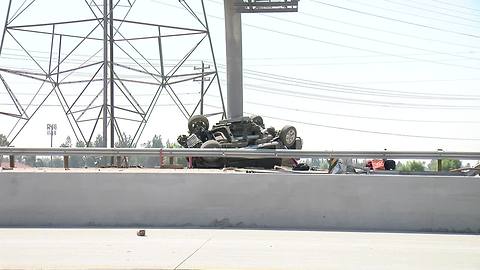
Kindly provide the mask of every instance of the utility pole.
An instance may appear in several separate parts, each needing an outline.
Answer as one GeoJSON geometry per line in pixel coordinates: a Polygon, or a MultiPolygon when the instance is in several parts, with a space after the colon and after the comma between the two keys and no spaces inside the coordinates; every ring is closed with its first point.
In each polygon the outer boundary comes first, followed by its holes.
{"type": "Polygon", "coordinates": [[[224,0],[225,23],[226,37],[227,82],[227,118],[233,119],[243,117],[243,74],[242,51],[242,13],[297,12],[299,0],[271,0],[267,1],[263,0],[224,0]]]}
{"type": "Polygon", "coordinates": [[[227,118],[233,119],[243,117],[243,79],[242,46],[242,32],[241,13],[236,11],[236,6],[237,0],[224,0],[225,18],[226,39],[227,81],[227,118]]]}
{"type": "Polygon", "coordinates": [[[200,114],[203,115],[204,113],[204,103],[205,81],[210,81],[210,79],[209,77],[205,77],[205,69],[210,69],[210,66],[208,65],[206,66],[203,60],[200,67],[194,67],[194,70],[201,70],[201,79],[194,79],[194,81],[199,81],[201,82],[200,99],[200,114]]]}

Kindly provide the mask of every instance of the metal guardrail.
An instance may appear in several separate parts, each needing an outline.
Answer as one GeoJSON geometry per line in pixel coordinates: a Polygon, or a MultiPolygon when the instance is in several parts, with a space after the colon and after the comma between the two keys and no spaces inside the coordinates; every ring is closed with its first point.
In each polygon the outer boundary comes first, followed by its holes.
{"type": "Polygon", "coordinates": [[[456,152],[430,151],[315,151],[293,150],[269,150],[247,149],[213,149],[149,148],[140,149],[124,148],[116,148],[112,149],[106,148],[24,148],[0,147],[0,155],[21,156],[35,155],[36,156],[139,156],[188,157],[213,157],[236,158],[333,158],[398,159],[448,159],[471,160],[480,160],[480,152],[456,152]]]}

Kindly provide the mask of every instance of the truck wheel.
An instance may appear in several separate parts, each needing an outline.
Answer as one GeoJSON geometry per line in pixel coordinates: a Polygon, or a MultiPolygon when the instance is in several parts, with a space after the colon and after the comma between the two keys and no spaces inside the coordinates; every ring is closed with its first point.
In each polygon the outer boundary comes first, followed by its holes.
{"type": "MultiPolygon", "coordinates": [[[[201,146],[202,149],[220,149],[221,147],[220,143],[214,140],[211,140],[204,142],[201,146]]],[[[202,157],[202,159],[208,162],[216,162],[221,158],[215,157],[202,157]]]]}
{"type": "Polygon", "coordinates": [[[287,125],[288,126],[283,127],[280,133],[280,141],[288,148],[293,148],[295,145],[297,136],[297,132],[295,127],[287,125]]]}
{"type": "Polygon", "coordinates": [[[209,122],[207,118],[205,116],[201,115],[195,115],[190,118],[188,122],[188,128],[190,133],[192,133],[199,128],[204,128],[202,129],[208,130],[209,128],[209,122]]]}

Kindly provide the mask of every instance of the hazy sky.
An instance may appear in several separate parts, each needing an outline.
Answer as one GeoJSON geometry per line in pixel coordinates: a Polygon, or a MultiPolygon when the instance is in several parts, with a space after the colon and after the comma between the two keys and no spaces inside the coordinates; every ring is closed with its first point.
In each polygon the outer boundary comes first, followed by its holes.
{"type": "MultiPolygon", "coordinates": [[[[266,124],[280,128],[286,124],[293,124],[304,139],[304,148],[312,150],[433,150],[438,149],[480,151],[479,89],[480,71],[480,1],[412,0],[301,0],[299,13],[283,14],[243,14],[243,25],[245,112],[264,116],[266,124]]],[[[56,146],[73,134],[55,96],[45,103],[50,105],[39,111],[16,141],[15,146],[47,147],[50,143],[46,130],[46,123],[57,123],[59,128],[55,141],[56,146]]],[[[167,25],[177,25],[197,29],[201,27],[176,0],[138,0],[128,19],[167,25]]],[[[93,18],[83,0],[39,0],[11,25],[93,18]]],[[[171,141],[186,130],[186,120],[175,106],[168,95],[163,93],[141,140],[142,143],[158,133],[171,141]]],[[[223,3],[219,0],[205,0],[215,52],[225,95],[225,50],[223,12],[223,3]]],[[[7,34],[3,53],[0,59],[0,67],[35,69],[12,38],[7,34]]],[[[44,64],[48,64],[49,38],[19,33],[18,39],[44,64]]],[[[22,104],[28,104],[39,85],[23,78],[2,73],[22,104]]],[[[170,68],[200,37],[192,37],[165,42],[165,57],[170,68]]],[[[196,81],[178,87],[178,93],[188,106],[198,100],[200,85],[196,81]]],[[[211,56],[206,42],[186,65],[185,73],[203,60],[211,64],[211,56]]],[[[101,48],[101,43],[95,43],[75,52],[68,64],[75,65],[101,48]]],[[[158,67],[158,48],[146,41],[137,45],[146,56],[158,67]]],[[[218,90],[213,88],[206,97],[207,113],[219,112],[218,90]]],[[[142,106],[147,104],[155,87],[138,87],[133,90],[142,106]]],[[[150,35],[151,29],[122,26],[121,33],[130,37],[150,35]]],[[[4,88],[0,86],[0,111],[12,111],[12,103],[4,88]]],[[[0,133],[8,133],[14,124],[10,117],[0,116],[0,133]]],[[[92,23],[69,28],[69,32],[84,33],[92,29],[92,23]]],[[[64,88],[70,102],[81,91],[81,87],[64,88]]],[[[4,22],[7,0],[1,0],[0,16],[4,22]]],[[[133,124],[125,121],[122,128],[129,134],[134,130],[133,124]]],[[[120,62],[131,66],[134,62],[117,53],[120,62]]],[[[188,0],[194,10],[198,10],[199,0],[188,0]]],[[[14,0],[13,11],[24,1],[14,0]]],[[[89,99],[100,90],[93,87],[89,99]]],[[[119,9],[116,15],[120,17],[125,12],[119,9]]],[[[76,74],[77,78],[85,78],[86,74],[76,74]]],[[[65,48],[72,45],[65,41],[65,48]]]]}

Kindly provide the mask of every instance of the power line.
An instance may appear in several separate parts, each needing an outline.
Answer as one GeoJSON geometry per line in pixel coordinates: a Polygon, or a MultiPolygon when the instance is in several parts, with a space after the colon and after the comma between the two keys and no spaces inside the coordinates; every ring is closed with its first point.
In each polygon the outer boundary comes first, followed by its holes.
{"type": "MultiPolygon", "coordinates": [[[[337,34],[351,37],[359,39],[367,40],[379,43],[387,44],[393,46],[411,49],[424,51],[434,53],[448,55],[456,57],[466,58],[471,61],[472,57],[454,54],[446,52],[443,52],[426,49],[407,45],[395,43],[363,36],[356,35],[339,31],[321,27],[315,25],[307,24],[299,22],[264,14],[261,14],[262,16],[290,23],[323,31],[325,31],[337,34]]],[[[428,62],[433,62],[439,64],[449,64],[441,62],[422,59],[411,58],[419,61],[428,62]]],[[[221,3],[211,0],[207,0],[217,4],[221,4],[221,3]]],[[[476,59],[480,60],[480,58],[472,58],[476,59]]],[[[260,29],[265,29],[263,28],[260,27],[260,29]]],[[[258,28],[257,26],[254,27],[258,28]]]]}
{"type": "Polygon", "coordinates": [[[472,17],[478,17],[479,14],[475,14],[474,15],[475,11],[470,9],[471,8],[464,7],[469,10],[471,11],[469,12],[457,9],[453,9],[452,6],[448,7],[444,7],[436,5],[428,4],[426,3],[413,0],[408,0],[406,1],[411,2],[425,6],[431,9],[439,10],[443,10],[448,12],[451,13],[456,13],[461,14],[464,16],[466,15],[472,17]]]}
{"type": "Polygon", "coordinates": [[[324,5],[340,9],[345,10],[356,13],[366,15],[383,19],[397,22],[428,29],[455,34],[463,36],[465,36],[473,38],[480,38],[480,36],[472,34],[455,31],[445,29],[432,26],[413,22],[403,20],[385,16],[367,12],[349,8],[341,6],[331,4],[316,0],[310,0],[313,2],[322,5],[324,5]]]}
{"type": "Polygon", "coordinates": [[[246,70],[246,73],[249,74],[256,75],[262,78],[267,77],[279,80],[281,84],[285,81],[289,81],[300,84],[309,85],[316,85],[330,87],[334,89],[350,89],[356,92],[352,93],[357,93],[361,92],[369,94],[381,93],[382,94],[388,94],[395,93],[402,96],[409,96],[419,98],[427,98],[432,99],[439,98],[443,98],[451,100],[457,98],[462,98],[462,100],[471,100],[476,98],[480,98],[480,95],[462,95],[456,94],[452,95],[438,94],[430,93],[432,94],[425,94],[418,91],[417,92],[401,91],[397,91],[389,89],[384,89],[374,88],[355,86],[346,85],[324,82],[305,79],[301,79],[293,77],[286,76],[251,70],[246,70]],[[367,92],[363,91],[367,89],[367,92]]]}
{"type": "Polygon", "coordinates": [[[410,119],[390,118],[380,117],[366,116],[346,114],[317,111],[308,110],[296,108],[275,105],[269,104],[259,103],[250,101],[246,101],[247,104],[255,105],[265,107],[298,112],[313,114],[317,114],[330,116],[337,117],[349,118],[358,119],[375,120],[386,121],[400,122],[417,123],[432,123],[465,124],[480,124],[480,121],[453,120],[449,121],[450,120],[432,120],[410,119]]]}
{"type": "Polygon", "coordinates": [[[447,82],[468,81],[480,81],[480,78],[456,78],[452,79],[428,79],[420,80],[422,79],[416,80],[408,80],[388,81],[369,81],[349,82],[344,83],[348,85],[351,84],[404,84],[415,83],[436,82],[447,82]]]}
{"type": "MultiPolygon", "coordinates": [[[[40,93],[36,94],[32,92],[33,93],[21,92],[15,92],[15,95],[18,96],[34,96],[32,95],[39,96],[46,96],[49,94],[42,94],[40,93]]],[[[182,93],[176,92],[177,95],[199,95],[199,92],[190,92],[182,93]]],[[[143,96],[150,97],[154,95],[154,93],[150,94],[141,94],[135,93],[135,96],[143,96]]],[[[63,94],[63,96],[68,97],[77,97],[80,95],[74,94],[63,94]]],[[[81,96],[90,97],[94,97],[98,95],[93,94],[82,94],[81,96]]],[[[0,95],[8,95],[8,93],[6,92],[0,92],[0,95]]],[[[122,97],[125,95],[120,94],[116,94],[115,97],[122,97]]]]}
{"type": "MultiPolygon", "coordinates": [[[[283,59],[320,59],[353,58],[372,58],[384,57],[383,55],[375,54],[369,55],[352,55],[314,56],[295,56],[291,57],[287,56],[269,57],[245,57],[244,60],[260,60],[283,59]]],[[[407,56],[423,56],[436,55],[439,53],[409,53],[403,55],[407,56]]],[[[37,56],[43,58],[49,58],[50,51],[43,51],[33,50],[29,52],[33,52],[41,54],[45,54],[48,56],[37,56]]],[[[2,56],[4,55],[3,51],[11,51],[24,52],[24,50],[20,49],[4,47],[2,52],[2,56]]],[[[459,51],[454,54],[476,54],[479,52],[471,51],[459,51]]],[[[82,57],[91,57],[91,55],[81,54],[73,54],[70,56],[75,57],[77,56],[82,57]]],[[[201,62],[203,59],[188,59],[187,62],[201,62]]],[[[164,61],[170,61],[175,62],[179,59],[164,59],[164,61]]],[[[117,57],[119,59],[132,60],[128,57],[117,57]]],[[[28,55],[20,54],[10,54],[13,55],[22,56],[26,57],[28,55]]],[[[158,58],[145,58],[148,60],[158,60],[158,58]]],[[[102,56],[95,55],[94,58],[102,58],[102,56]]],[[[473,48],[480,49],[480,47],[471,47],[473,48]]],[[[80,61],[82,59],[75,59],[76,61],[80,61]]],[[[400,35],[406,35],[401,33],[397,33],[400,35]]],[[[71,57],[67,58],[71,60],[71,57]]],[[[426,39],[430,41],[432,40],[426,39]]]]}
{"type": "Polygon", "coordinates": [[[396,107],[400,108],[421,109],[438,109],[461,110],[480,110],[480,107],[476,106],[458,106],[442,105],[434,104],[436,105],[426,104],[415,104],[395,102],[375,102],[375,101],[359,99],[320,95],[311,93],[302,93],[294,91],[284,90],[278,90],[278,89],[260,86],[245,85],[247,86],[246,90],[251,90],[266,93],[300,98],[308,100],[319,100],[336,103],[347,104],[351,104],[367,106],[388,107],[386,108],[396,107]]]}
{"type": "MultiPolygon", "coordinates": [[[[365,100],[361,99],[347,98],[339,96],[329,96],[303,92],[287,90],[258,85],[248,84],[244,84],[247,86],[252,88],[263,89],[273,91],[276,93],[288,93],[298,95],[302,95],[303,97],[310,98],[317,97],[322,100],[328,99],[329,100],[333,100],[342,103],[342,101],[353,101],[356,105],[358,101],[359,102],[377,105],[381,104],[383,106],[387,105],[403,107],[422,107],[450,109],[480,109],[478,106],[453,106],[433,104],[427,104],[401,103],[397,103],[381,101],[374,101],[370,99],[365,100]]],[[[342,93],[342,91],[337,89],[337,90],[316,87],[300,86],[302,88],[307,88],[315,90],[323,90],[335,93],[342,93]]],[[[374,95],[363,94],[367,96],[373,96],[374,95]]],[[[424,98],[425,100],[429,101],[429,98],[424,98]]],[[[287,85],[291,85],[293,84],[284,83],[287,85]]],[[[397,97],[401,98],[401,96],[393,96],[397,97]]]]}
{"type": "MultiPolygon", "coordinates": [[[[289,85],[302,88],[324,91],[332,92],[336,94],[340,93],[344,93],[358,95],[365,95],[369,97],[376,96],[403,98],[410,98],[432,100],[432,99],[443,100],[460,100],[473,101],[478,100],[480,96],[466,95],[450,95],[426,94],[415,92],[411,92],[387,90],[382,89],[361,87],[314,81],[304,80],[296,78],[276,75],[268,73],[246,70],[245,74],[251,74],[251,76],[245,76],[246,78],[284,85],[289,85]]],[[[144,75],[135,76],[133,75],[126,75],[121,77],[148,78],[148,76],[144,75]]],[[[280,89],[266,88],[277,91],[283,91],[280,89]]],[[[307,95],[309,94],[305,93],[303,94],[307,95]]]]}
{"type": "Polygon", "coordinates": [[[361,51],[372,53],[381,54],[386,56],[390,56],[395,57],[426,62],[453,67],[457,67],[475,70],[480,70],[480,68],[478,67],[463,65],[447,63],[431,60],[414,58],[412,57],[408,57],[397,54],[387,53],[374,50],[357,47],[343,44],[321,40],[315,38],[307,37],[299,35],[275,30],[257,26],[250,26],[262,30],[292,37],[294,37],[311,41],[325,44],[338,47],[361,51]]]}
{"type": "MultiPolygon", "coordinates": [[[[245,69],[244,72],[251,75],[245,77],[284,85],[287,82],[294,83],[289,85],[308,88],[315,86],[321,86],[313,89],[331,89],[335,92],[342,92],[338,90],[350,90],[345,92],[355,94],[366,94],[370,96],[377,94],[392,97],[410,97],[427,99],[470,100],[477,100],[480,96],[472,95],[461,95],[457,94],[453,95],[437,94],[424,94],[420,92],[397,91],[385,89],[372,88],[346,85],[316,81],[286,76],[277,75],[270,73],[245,69]],[[269,81],[267,78],[274,79],[269,81]],[[252,77],[251,76],[257,76],[259,78],[252,77]]],[[[218,65],[222,68],[223,65],[218,65]]]]}
{"type": "Polygon", "coordinates": [[[344,98],[321,95],[309,93],[297,92],[299,91],[279,90],[278,88],[274,88],[262,86],[245,84],[246,88],[244,89],[248,91],[253,91],[285,96],[295,97],[310,100],[319,100],[336,103],[370,106],[389,107],[395,107],[421,109],[433,108],[438,109],[446,109],[475,110],[480,109],[478,106],[456,106],[442,105],[420,104],[399,103],[385,102],[375,102],[370,100],[366,100],[349,98],[344,98]]]}
{"type": "MultiPolygon", "coordinates": [[[[35,56],[40,58],[49,59],[50,52],[49,51],[29,50],[30,53],[46,54],[46,56],[35,56]]],[[[79,61],[83,60],[83,57],[88,57],[92,57],[92,55],[71,53],[71,57],[67,58],[72,60],[72,57],[82,57],[82,58],[74,60],[79,61]]],[[[4,55],[4,51],[9,51],[26,52],[22,49],[20,49],[4,47],[2,50],[2,56],[4,55]]],[[[117,59],[131,60],[131,58],[127,57],[116,56],[117,59]]],[[[194,61],[198,62],[202,60],[203,59],[186,59],[187,62],[191,61],[193,62],[194,61]]],[[[164,59],[164,61],[167,61],[178,62],[178,59],[164,59]]],[[[102,55],[93,55],[95,56],[91,59],[95,58],[102,59],[102,55]]],[[[24,56],[26,57],[28,55],[22,54],[16,54],[19,56],[24,56]]],[[[159,59],[146,58],[149,60],[157,60],[159,59]]],[[[469,53],[471,52],[467,52],[465,53],[469,53]]]]}
{"type": "MultiPolygon", "coordinates": [[[[312,66],[316,67],[323,66],[341,66],[358,65],[389,64],[395,64],[414,63],[425,62],[422,60],[398,60],[396,61],[377,61],[355,62],[298,62],[286,62],[259,64],[252,64],[248,63],[244,66],[255,67],[278,67],[279,65],[283,65],[291,67],[302,66],[312,66]]],[[[465,59],[461,59],[455,58],[457,59],[443,59],[439,61],[466,61],[465,59]]]]}
{"type": "Polygon", "coordinates": [[[354,132],[373,134],[384,135],[413,138],[428,139],[446,140],[463,141],[480,141],[480,139],[476,138],[465,138],[449,137],[431,136],[419,135],[399,133],[387,132],[378,131],[361,129],[357,129],[335,126],[327,125],[309,122],[302,121],[283,118],[276,117],[267,115],[263,115],[263,117],[272,119],[276,120],[285,121],[307,125],[325,128],[354,132]]]}
{"type": "Polygon", "coordinates": [[[349,2],[357,3],[363,6],[371,7],[377,9],[392,12],[409,16],[417,17],[423,19],[425,19],[430,22],[433,21],[437,21],[450,24],[454,24],[466,27],[476,28],[476,26],[469,24],[461,23],[454,21],[447,20],[434,17],[431,17],[414,13],[407,12],[398,10],[399,9],[392,9],[378,6],[374,5],[364,2],[356,0],[349,0],[349,2]]]}
{"type": "Polygon", "coordinates": [[[460,5],[453,4],[450,2],[443,1],[439,0],[432,0],[430,1],[441,3],[445,5],[447,5],[461,8],[477,12],[480,12],[480,9],[470,8],[472,7],[467,7],[460,5]]]}
{"type": "MultiPolygon", "coordinates": [[[[388,96],[393,96],[390,94],[397,91],[389,90],[377,89],[373,88],[357,87],[346,85],[342,85],[322,82],[314,81],[310,81],[305,79],[301,79],[284,76],[277,76],[273,74],[266,73],[252,70],[246,70],[248,74],[248,72],[252,72],[253,75],[256,75],[257,73],[261,73],[263,79],[264,75],[269,75],[266,77],[269,77],[281,80],[282,82],[287,79],[296,83],[300,83],[304,84],[308,82],[309,84],[313,83],[314,84],[319,84],[323,86],[327,85],[329,86],[342,87],[342,89],[346,88],[350,89],[354,89],[356,92],[353,94],[358,94],[358,89],[365,90],[373,90],[377,92],[383,92],[388,93],[388,96]]],[[[445,97],[449,99],[458,99],[461,95],[436,95],[432,94],[426,96],[429,98],[434,98],[445,97]]],[[[406,94],[411,94],[415,97],[421,97],[425,98],[425,94],[423,94],[416,92],[405,92],[401,91],[399,92],[404,98],[406,94]]],[[[461,99],[467,99],[472,100],[470,99],[477,97],[469,95],[461,99]]],[[[143,78],[143,76],[137,76],[127,75],[134,77],[143,78]]],[[[376,94],[370,91],[366,94],[376,94]]],[[[126,64],[131,64],[131,62],[123,62],[126,64]]],[[[155,60],[154,58],[150,60],[155,60]]],[[[76,72],[79,74],[81,73],[76,72]]]]}
{"type": "MultiPolygon", "coordinates": [[[[338,47],[361,51],[395,57],[426,62],[454,67],[459,67],[463,68],[476,70],[480,70],[480,68],[471,66],[462,65],[447,63],[440,62],[432,60],[414,58],[405,56],[368,49],[352,46],[334,42],[326,41],[318,39],[312,37],[308,37],[296,34],[284,32],[255,25],[247,24],[243,24],[249,27],[265,31],[287,36],[311,41],[325,44],[338,47]]],[[[173,7],[178,8],[177,6],[166,4],[157,0],[149,0],[159,4],[173,7]]],[[[209,15],[209,17],[221,20],[225,18],[209,15]]],[[[475,36],[479,38],[480,36],[475,36]]],[[[313,0],[311,1],[318,2],[313,0]]]]}
{"type": "MultiPolygon", "coordinates": [[[[246,73],[250,73],[255,76],[261,76],[260,80],[284,84],[287,80],[296,84],[289,84],[289,85],[302,87],[306,87],[302,85],[309,85],[305,88],[310,88],[320,90],[331,91],[337,93],[341,92],[359,95],[366,95],[370,96],[374,95],[379,96],[393,97],[406,98],[410,97],[424,99],[438,99],[461,100],[475,100],[478,96],[474,96],[470,95],[466,96],[458,95],[445,95],[425,94],[414,92],[410,92],[387,90],[373,88],[359,87],[314,81],[302,80],[301,79],[283,76],[279,76],[272,74],[255,71],[246,70],[246,73]],[[281,82],[279,82],[265,79],[265,77],[272,78],[281,82]],[[309,87],[312,85],[320,85],[321,87],[309,87]]],[[[148,77],[144,75],[126,75],[121,77],[144,78],[148,77]]],[[[88,75],[90,74],[77,72],[77,75],[88,75]]],[[[253,79],[258,79],[253,77],[249,77],[253,79]]]]}
{"type": "MultiPolygon", "coordinates": [[[[42,107],[62,107],[62,105],[60,104],[42,104],[42,107]]],[[[162,107],[171,107],[178,106],[175,104],[158,104],[155,106],[162,107]]],[[[127,107],[132,107],[131,104],[116,104],[116,106],[127,107]]],[[[0,103],[0,106],[14,106],[14,104],[6,103],[0,103]]],[[[86,107],[89,105],[87,104],[79,105],[81,104],[75,106],[78,107],[86,107]]],[[[34,107],[36,106],[40,106],[40,104],[31,104],[29,105],[34,107]]],[[[142,104],[139,106],[143,106],[146,107],[150,105],[148,104],[142,104]]],[[[197,105],[195,104],[185,104],[183,105],[190,106],[197,105]]],[[[26,106],[30,104],[24,104],[21,106],[26,106]]]]}
{"type": "MultiPolygon", "coordinates": [[[[462,57],[469,58],[465,56],[460,56],[452,54],[441,52],[439,53],[453,55],[457,57],[462,57]]],[[[427,61],[429,60],[421,59],[415,59],[418,61],[423,61],[421,62],[427,61]]],[[[378,40],[374,40],[378,42],[384,42],[379,40],[378,40]]],[[[418,48],[414,48],[417,49],[423,50],[425,49],[418,48]]],[[[442,63],[443,64],[451,65],[452,64],[442,63]]],[[[395,44],[401,46],[403,45],[395,44]]],[[[433,61],[436,63],[437,63],[437,61],[433,61]]],[[[360,38],[364,38],[362,37],[357,37],[360,38]]],[[[466,66],[460,65],[464,67],[466,66]]],[[[344,34],[346,33],[341,33],[344,34]]],[[[396,56],[398,57],[397,54],[396,56]]],[[[164,4],[163,2],[162,4],[164,4]]],[[[272,18],[274,18],[273,16],[272,18]]],[[[278,19],[277,17],[276,19],[278,19]]],[[[328,31],[330,31],[329,29],[328,31]]],[[[427,51],[429,51],[428,49],[427,51]]],[[[459,64],[458,66],[460,66],[459,64]]]]}
{"type": "MultiPolygon", "coordinates": [[[[425,80],[398,81],[378,81],[358,82],[344,83],[349,87],[354,87],[347,84],[377,84],[398,83],[406,83],[429,82],[452,81],[463,81],[470,80],[468,81],[480,80],[480,78],[467,78],[463,79],[447,79],[425,80]]],[[[364,62],[362,63],[347,63],[349,64],[363,64],[384,63],[388,62],[364,62]]],[[[379,57],[379,54],[374,56],[348,56],[348,58],[355,57],[379,57]]],[[[136,78],[145,78],[147,77],[141,76],[128,75],[129,77],[136,78]]],[[[254,58],[260,60],[272,60],[275,58],[254,58]]],[[[337,63],[321,63],[323,64],[318,65],[333,65],[337,63]]],[[[126,65],[134,64],[131,62],[120,62],[126,65]]],[[[23,70],[36,71],[36,69],[27,69],[24,67],[22,67],[23,70]]],[[[87,73],[76,72],[75,74],[80,75],[86,75],[87,73]]],[[[452,95],[448,97],[458,98],[460,95],[452,95]]],[[[12,66],[2,66],[8,68],[16,68],[18,67],[12,66]]],[[[470,99],[474,96],[469,95],[464,97],[470,99]]],[[[269,66],[267,65],[248,65],[251,66],[269,66]]],[[[345,57],[339,56],[333,58],[343,58],[345,57]]],[[[283,80],[287,77],[283,76],[280,78],[283,80]]],[[[391,90],[383,90],[390,92],[396,92],[391,90]]],[[[403,94],[410,92],[397,92],[403,94]]],[[[411,54],[414,55],[426,55],[424,54],[411,54]]],[[[333,57],[318,57],[321,58],[331,58],[333,57]]],[[[303,81],[308,81],[305,79],[299,79],[303,81]]],[[[435,96],[440,97],[444,95],[437,95],[435,96]]],[[[159,60],[157,59],[148,59],[151,60],[159,60]]],[[[339,64],[347,64],[345,63],[338,63],[339,64]]],[[[252,70],[252,72],[258,72],[256,71],[252,70]]],[[[391,61],[395,64],[396,62],[391,61]]],[[[294,57],[290,59],[295,59],[294,57]]]]}
{"type": "MultiPolygon", "coordinates": [[[[474,138],[463,138],[449,137],[429,136],[409,134],[388,132],[360,129],[356,129],[343,127],[327,125],[317,123],[302,121],[298,119],[292,120],[294,119],[289,119],[283,118],[267,115],[262,115],[262,117],[276,120],[285,121],[292,123],[295,123],[324,128],[331,129],[362,133],[382,135],[386,135],[399,137],[403,137],[425,139],[451,140],[458,141],[480,141],[480,139],[474,138]]],[[[207,106],[215,108],[220,108],[216,106],[205,104],[207,106]]],[[[247,112],[247,114],[254,115],[258,115],[247,112]]]]}
{"type": "MultiPolygon", "coordinates": [[[[256,61],[257,60],[293,60],[319,59],[362,58],[371,58],[386,57],[382,55],[353,55],[349,56],[335,56],[313,57],[267,57],[245,58],[244,60],[256,61]]],[[[400,61],[382,61],[360,62],[350,62],[328,63],[323,62],[318,64],[319,65],[366,64],[402,63],[415,62],[424,62],[423,58],[418,60],[400,61]]],[[[451,55],[457,57],[454,59],[444,59],[439,61],[466,61],[458,58],[464,58],[469,60],[480,59],[475,57],[460,55],[458,54],[474,54],[474,52],[458,52],[451,55]]],[[[31,58],[25,56],[25,55],[9,53],[3,53],[0,59],[21,60],[31,60],[31,58]]],[[[402,54],[402,56],[423,56],[443,54],[445,52],[440,52],[436,53],[432,52],[430,53],[422,53],[402,54]]],[[[76,64],[80,63],[85,64],[81,59],[70,57],[63,63],[70,64],[76,64]]],[[[39,62],[49,62],[49,57],[32,55],[39,62]]],[[[117,62],[126,65],[135,66],[134,62],[118,61],[117,62]]],[[[251,66],[268,66],[268,64],[248,64],[251,66]]],[[[160,60],[157,58],[146,58],[150,61],[155,61],[160,60]]],[[[188,60],[185,62],[200,62],[203,60],[188,60]]],[[[147,63],[142,59],[134,59],[141,63],[147,63]]],[[[196,64],[183,64],[187,67],[192,67],[196,64]]],[[[317,63],[301,63],[307,65],[317,65],[317,63]]],[[[166,67],[171,67],[176,66],[173,64],[165,64],[166,67]]],[[[178,60],[173,59],[169,60],[163,60],[166,61],[171,61],[175,63],[178,60]]],[[[131,60],[130,58],[118,57],[121,59],[131,60]]],[[[101,56],[97,56],[97,58],[101,58],[101,56]]],[[[81,56],[79,55],[71,55],[74,56],[81,56]]]]}
{"type": "MultiPolygon", "coordinates": [[[[245,57],[244,60],[257,61],[262,60],[260,61],[269,60],[295,60],[328,59],[339,59],[362,58],[380,58],[385,57],[384,55],[374,54],[368,55],[343,55],[321,56],[290,56],[292,57],[287,56],[269,57],[245,57]]],[[[406,56],[427,56],[438,55],[435,53],[410,53],[402,55],[406,56]]],[[[454,53],[458,54],[477,54],[473,51],[460,51],[454,53]]]]}
{"type": "MultiPolygon", "coordinates": [[[[401,94],[405,95],[407,94],[403,93],[401,94]]],[[[470,99],[472,98],[470,97],[469,97],[470,99]]],[[[390,96],[392,96],[391,94],[390,96]]],[[[417,95],[417,97],[418,97],[418,96],[417,95]]],[[[425,98],[425,97],[424,96],[424,98],[425,98]]]]}
{"type": "Polygon", "coordinates": [[[480,47],[464,44],[448,41],[428,38],[422,36],[414,35],[407,33],[403,33],[391,31],[374,27],[356,24],[357,23],[351,23],[333,18],[329,18],[317,15],[304,12],[298,12],[301,14],[310,17],[327,21],[331,22],[335,22],[359,28],[371,30],[390,34],[403,37],[408,37],[420,40],[430,41],[444,44],[456,46],[476,49],[480,49],[480,47]]]}
{"type": "Polygon", "coordinates": [[[435,11],[431,9],[425,8],[420,7],[403,3],[401,3],[391,0],[383,0],[383,1],[395,4],[401,6],[409,7],[412,8],[428,12],[454,18],[472,22],[479,23],[480,21],[480,20],[477,20],[466,18],[463,16],[458,16],[447,13],[435,11]]]}
{"type": "Polygon", "coordinates": [[[271,18],[282,21],[288,22],[294,24],[319,30],[337,34],[355,38],[365,40],[371,41],[404,48],[418,50],[433,53],[458,57],[465,58],[470,60],[473,59],[480,60],[480,58],[473,58],[469,56],[465,56],[444,52],[426,49],[407,45],[386,41],[368,37],[356,35],[348,33],[316,26],[315,25],[307,24],[290,20],[283,18],[278,18],[274,16],[268,15],[263,15],[263,16],[271,18]]]}

